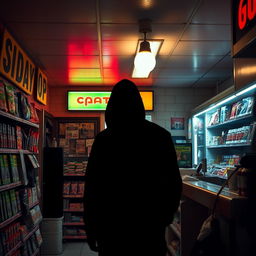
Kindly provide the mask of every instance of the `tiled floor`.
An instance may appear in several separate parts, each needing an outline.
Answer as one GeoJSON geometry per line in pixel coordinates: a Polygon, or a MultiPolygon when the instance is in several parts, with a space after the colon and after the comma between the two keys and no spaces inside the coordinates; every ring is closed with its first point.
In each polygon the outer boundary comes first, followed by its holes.
{"type": "MultiPolygon", "coordinates": [[[[63,252],[62,254],[54,255],[55,256],[98,256],[98,254],[90,250],[88,244],[85,242],[67,242],[63,244],[63,252]]],[[[42,255],[45,256],[54,256],[52,255],[42,255]]]]}

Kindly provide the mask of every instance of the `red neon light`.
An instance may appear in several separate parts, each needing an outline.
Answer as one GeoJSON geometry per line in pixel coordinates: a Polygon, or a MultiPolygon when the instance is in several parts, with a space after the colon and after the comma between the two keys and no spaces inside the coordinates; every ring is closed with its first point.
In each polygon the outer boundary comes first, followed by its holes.
{"type": "Polygon", "coordinates": [[[256,0],[240,0],[238,8],[238,25],[240,30],[243,30],[245,27],[249,19],[249,21],[250,21],[254,19],[256,15],[256,0]]]}

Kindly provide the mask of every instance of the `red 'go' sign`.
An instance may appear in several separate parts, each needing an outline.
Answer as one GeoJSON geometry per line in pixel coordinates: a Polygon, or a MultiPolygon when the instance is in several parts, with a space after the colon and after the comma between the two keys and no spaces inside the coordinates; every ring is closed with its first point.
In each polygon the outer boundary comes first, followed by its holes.
{"type": "Polygon", "coordinates": [[[238,16],[237,14],[238,20],[238,25],[240,30],[243,30],[245,27],[248,21],[250,21],[254,19],[256,15],[256,0],[240,0],[238,8],[238,16]]]}

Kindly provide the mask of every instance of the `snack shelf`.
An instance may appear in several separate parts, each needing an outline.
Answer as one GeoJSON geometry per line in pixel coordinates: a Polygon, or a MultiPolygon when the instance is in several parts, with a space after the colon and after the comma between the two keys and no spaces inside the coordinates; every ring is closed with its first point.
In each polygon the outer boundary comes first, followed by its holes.
{"type": "Polygon", "coordinates": [[[224,122],[218,124],[212,125],[205,127],[208,129],[220,128],[225,127],[228,125],[234,124],[238,124],[243,122],[246,121],[246,122],[251,120],[249,119],[253,119],[253,115],[251,113],[246,115],[236,117],[236,118],[228,120],[224,122]]]}
{"type": "Polygon", "coordinates": [[[65,209],[62,211],[67,212],[84,212],[84,209],[65,209]]]}
{"type": "Polygon", "coordinates": [[[6,226],[11,223],[23,215],[21,213],[17,213],[17,214],[6,220],[0,223],[0,228],[2,228],[6,226]]]}
{"type": "Polygon", "coordinates": [[[31,209],[40,203],[38,202],[40,201],[37,201],[35,202],[30,205],[29,206],[30,210],[31,209]]]}
{"type": "Polygon", "coordinates": [[[63,198],[83,198],[83,196],[81,195],[63,195],[63,198]]]}
{"type": "Polygon", "coordinates": [[[244,147],[251,146],[251,143],[237,143],[235,144],[229,144],[217,145],[207,146],[207,149],[213,149],[224,148],[239,147],[244,147]]]}
{"type": "Polygon", "coordinates": [[[6,256],[10,256],[13,255],[15,251],[17,251],[22,245],[23,247],[23,244],[21,240],[19,243],[8,252],[4,255],[6,256]]]}
{"type": "Polygon", "coordinates": [[[32,256],[36,256],[39,252],[40,248],[37,248],[33,254],[32,255],[32,256]]]}
{"type": "Polygon", "coordinates": [[[17,154],[21,153],[26,154],[37,154],[39,153],[28,151],[30,150],[17,149],[1,148],[0,149],[0,153],[6,154],[10,153],[8,154],[17,154]]]}
{"type": "Polygon", "coordinates": [[[74,236],[70,235],[65,235],[64,234],[63,239],[81,239],[82,240],[87,239],[87,236],[83,235],[85,236],[72,235],[74,236]]]}
{"type": "Polygon", "coordinates": [[[64,177],[83,177],[86,175],[84,174],[64,174],[64,177]]]}
{"type": "Polygon", "coordinates": [[[23,243],[25,243],[39,228],[39,226],[37,225],[22,239],[23,243]]]}
{"type": "Polygon", "coordinates": [[[21,181],[17,182],[4,185],[1,185],[0,188],[0,192],[12,189],[18,187],[22,185],[21,181]]]}
{"type": "Polygon", "coordinates": [[[64,222],[63,225],[66,226],[85,226],[85,223],[81,222],[64,222]]]}
{"type": "Polygon", "coordinates": [[[2,116],[9,119],[17,122],[23,124],[31,126],[37,128],[39,128],[39,124],[34,123],[23,119],[19,117],[13,115],[9,113],[5,112],[1,110],[0,111],[0,116],[2,116]]]}

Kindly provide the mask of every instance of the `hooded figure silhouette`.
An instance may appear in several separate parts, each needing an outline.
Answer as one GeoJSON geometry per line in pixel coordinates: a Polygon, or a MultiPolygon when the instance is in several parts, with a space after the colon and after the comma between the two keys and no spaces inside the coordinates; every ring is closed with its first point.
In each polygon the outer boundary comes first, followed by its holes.
{"type": "Polygon", "coordinates": [[[85,181],[86,183],[84,204],[85,214],[84,219],[86,226],[87,240],[91,250],[98,251],[100,256],[166,256],[165,227],[172,222],[174,214],[178,207],[181,194],[182,185],[175,152],[170,133],[156,124],[145,120],[145,111],[140,94],[135,84],[128,80],[122,80],[114,86],[105,113],[107,128],[98,134],[95,139],[88,162],[85,181]]]}

